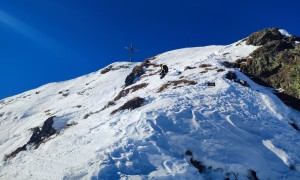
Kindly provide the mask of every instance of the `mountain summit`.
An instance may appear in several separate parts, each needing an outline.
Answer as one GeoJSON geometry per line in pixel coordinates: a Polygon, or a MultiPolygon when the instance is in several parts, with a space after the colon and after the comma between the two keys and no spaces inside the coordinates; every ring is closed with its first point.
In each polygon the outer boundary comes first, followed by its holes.
{"type": "MultiPolygon", "coordinates": [[[[293,52],[293,61],[299,62],[299,55],[295,51],[299,49],[299,40],[280,29],[268,29],[260,32],[268,35],[254,34],[247,38],[227,46],[211,46],[181,49],[167,52],[148,59],[141,63],[118,62],[110,65],[96,72],[68,81],[48,84],[41,87],[0,101],[0,179],[233,179],[300,179],[300,173],[300,113],[284,103],[273,93],[275,89],[257,84],[257,78],[268,83],[264,76],[255,73],[257,69],[265,76],[265,69],[255,68],[257,64],[255,58],[269,55],[256,55],[255,53],[269,51],[271,57],[281,56],[274,51],[279,49],[286,53],[293,52]],[[169,66],[169,73],[161,80],[159,75],[160,63],[169,66]],[[273,42],[274,38],[280,44],[264,45],[273,42]],[[287,41],[288,46],[282,46],[283,40],[287,41]]],[[[285,61],[280,68],[270,62],[261,67],[274,72],[271,67],[279,70],[286,67],[285,61]]]]}

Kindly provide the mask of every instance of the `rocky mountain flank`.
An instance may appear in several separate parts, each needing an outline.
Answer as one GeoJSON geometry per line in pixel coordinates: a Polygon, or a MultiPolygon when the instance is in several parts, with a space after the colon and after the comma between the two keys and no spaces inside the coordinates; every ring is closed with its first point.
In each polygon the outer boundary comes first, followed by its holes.
{"type": "Polygon", "coordinates": [[[232,66],[240,68],[242,72],[249,76],[258,83],[272,87],[277,90],[275,92],[280,99],[288,105],[296,109],[300,110],[300,43],[300,38],[296,36],[282,33],[279,28],[268,28],[251,34],[248,38],[244,39],[247,45],[261,46],[247,57],[248,58],[238,60],[237,62],[232,64],[232,66]]]}

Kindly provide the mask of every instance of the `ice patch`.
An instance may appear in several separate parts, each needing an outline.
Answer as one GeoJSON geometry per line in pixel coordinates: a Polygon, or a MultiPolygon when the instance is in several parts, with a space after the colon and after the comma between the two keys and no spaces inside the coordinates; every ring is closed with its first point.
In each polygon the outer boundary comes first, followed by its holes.
{"type": "Polygon", "coordinates": [[[289,37],[293,36],[286,31],[287,30],[282,29],[280,29],[279,32],[283,35],[289,37]]]}
{"type": "Polygon", "coordinates": [[[52,120],[54,121],[52,126],[55,130],[59,130],[63,129],[69,120],[69,119],[61,117],[56,117],[52,120]]]}

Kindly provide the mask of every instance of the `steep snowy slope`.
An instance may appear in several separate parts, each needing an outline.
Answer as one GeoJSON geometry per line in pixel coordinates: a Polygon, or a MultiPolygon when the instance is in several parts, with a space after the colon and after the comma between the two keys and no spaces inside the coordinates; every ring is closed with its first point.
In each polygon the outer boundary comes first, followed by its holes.
{"type": "Polygon", "coordinates": [[[150,59],[143,68],[144,74],[136,78],[133,84],[127,87],[124,86],[125,79],[139,63],[115,63],[100,71],[69,81],[49,84],[28,92],[2,100],[0,106],[0,179],[115,179],[227,179],[300,179],[300,133],[290,125],[300,125],[300,114],[282,103],[270,90],[258,85],[237,70],[225,68],[223,61],[233,61],[247,56],[258,47],[246,45],[241,41],[228,46],[214,46],[180,49],[164,53],[150,59]],[[9,158],[9,154],[30,141],[35,127],[42,127],[44,122],[51,116],[55,116],[52,127],[58,131],[37,146],[28,143],[26,149],[9,158]],[[143,106],[132,110],[114,111],[136,97],[143,98],[143,106]],[[169,65],[169,73],[161,80],[157,72],[161,63],[169,65]],[[230,71],[236,72],[237,77],[233,80],[226,79],[226,74],[230,71]],[[245,80],[249,86],[241,85],[245,80]]]}

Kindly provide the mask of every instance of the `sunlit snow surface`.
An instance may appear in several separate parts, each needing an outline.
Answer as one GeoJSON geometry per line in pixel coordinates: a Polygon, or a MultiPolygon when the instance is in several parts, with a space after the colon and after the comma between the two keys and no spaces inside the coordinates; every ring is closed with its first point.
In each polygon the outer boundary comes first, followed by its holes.
{"type": "Polygon", "coordinates": [[[288,33],[285,29],[279,29],[279,32],[283,35],[289,37],[293,36],[292,35],[288,33]]]}
{"type": "MultiPolygon", "coordinates": [[[[48,84],[39,88],[0,101],[0,158],[27,143],[32,133],[31,128],[41,126],[48,117],[55,115],[54,128],[60,130],[59,134],[52,137],[37,149],[32,148],[26,151],[21,152],[15,157],[5,162],[1,160],[0,169],[0,179],[147,179],[221,179],[230,178],[247,179],[250,170],[256,171],[258,179],[300,179],[300,134],[288,124],[293,121],[300,126],[300,114],[285,105],[267,89],[258,85],[237,70],[227,68],[222,65],[222,61],[233,61],[247,56],[258,47],[246,46],[244,42],[238,42],[228,46],[213,46],[181,49],[168,52],[159,55],[151,63],[159,64],[163,63],[169,65],[169,72],[164,79],[160,79],[158,74],[151,76],[143,76],[133,84],[149,83],[147,87],[131,93],[117,101],[116,105],[94,114],[85,119],[83,117],[90,112],[97,112],[114,99],[123,88],[124,82],[126,77],[138,63],[119,62],[111,65],[117,69],[101,75],[100,71],[68,81],[48,84]],[[125,111],[110,115],[112,111],[134,97],[141,97],[146,99],[143,107],[130,111],[125,111]],[[195,80],[197,85],[183,85],[175,89],[171,87],[158,94],[157,90],[168,81],[181,79],[195,80]],[[225,74],[230,70],[235,71],[239,79],[247,81],[251,88],[246,87],[225,78],[225,74]],[[193,158],[207,167],[206,172],[202,174],[190,163],[191,156],[185,155],[188,150],[193,154],[193,158]],[[210,69],[198,68],[202,64],[211,64],[210,69]],[[75,122],[74,126],[64,129],[65,124],[75,122]],[[207,82],[215,82],[216,86],[207,86],[207,82]],[[186,66],[197,67],[183,71],[186,66]],[[224,72],[217,72],[217,69],[224,69],[224,72]]],[[[150,66],[146,70],[146,75],[159,71],[159,67],[150,66]]]]}

